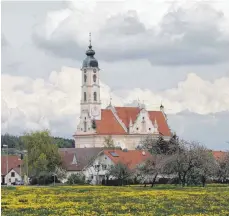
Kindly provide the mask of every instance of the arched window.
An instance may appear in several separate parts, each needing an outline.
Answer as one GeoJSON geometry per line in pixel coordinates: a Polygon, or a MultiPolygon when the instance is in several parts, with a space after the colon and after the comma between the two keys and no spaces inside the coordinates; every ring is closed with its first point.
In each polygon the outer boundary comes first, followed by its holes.
{"type": "Polygon", "coordinates": [[[85,84],[87,80],[87,75],[85,73],[84,75],[84,80],[85,84]]]}
{"type": "Polygon", "coordinates": [[[97,101],[97,93],[95,91],[93,95],[94,95],[94,101],[97,101]]]}
{"type": "Polygon", "coordinates": [[[85,91],[84,93],[84,101],[88,100],[87,99],[87,96],[85,91]]]}
{"type": "Polygon", "coordinates": [[[88,122],[84,121],[84,132],[88,131],[87,130],[87,123],[88,122]]]}
{"type": "Polygon", "coordinates": [[[96,78],[97,78],[95,74],[93,76],[93,81],[96,82],[96,78]]]}

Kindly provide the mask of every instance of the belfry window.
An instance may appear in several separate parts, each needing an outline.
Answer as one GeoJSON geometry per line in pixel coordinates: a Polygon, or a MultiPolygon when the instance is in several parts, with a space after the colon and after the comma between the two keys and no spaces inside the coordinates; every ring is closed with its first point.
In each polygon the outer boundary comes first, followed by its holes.
{"type": "Polygon", "coordinates": [[[95,91],[93,95],[94,95],[94,101],[97,101],[97,93],[95,91]]]}
{"type": "Polygon", "coordinates": [[[85,84],[87,80],[87,75],[85,73],[84,75],[84,80],[85,84]]]}
{"type": "Polygon", "coordinates": [[[87,101],[87,96],[85,91],[84,94],[84,101],[87,101]]]}
{"type": "Polygon", "coordinates": [[[93,81],[96,82],[96,78],[97,78],[95,74],[93,76],[93,81]]]}

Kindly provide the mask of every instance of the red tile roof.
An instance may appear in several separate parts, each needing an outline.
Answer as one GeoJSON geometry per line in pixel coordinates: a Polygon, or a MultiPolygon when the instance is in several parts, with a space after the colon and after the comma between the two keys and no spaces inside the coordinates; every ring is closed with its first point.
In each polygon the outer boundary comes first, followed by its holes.
{"type": "MultiPolygon", "coordinates": [[[[8,172],[12,169],[17,168],[22,164],[22,160],[20,160],[20,157],[13,155],[14,156],[10,155],[8,157],[8,172]]],[[[6,175],[7,173],[7,156],[3,155],[5,156],[1,156],[1,175],[6,175]]]]}
{"type": "Polygon", "coordinates": [[[152,156],[149,152],[145,151],[145,155],[144,156],[143,151],[139,150],[129,150],[126,152],[122,150],[104,150],[104,154],[106,155],[116,164],[120,162],[120,163],[125,164],[131,169],[135,168],[136,166],[140,164],[146,160],[150,158],[152,158],[152,156]],[[119,156],[117,157],[112,156],[111,152],[114,152],[119,156]]]}
{"type": "MultiPolygon", "coordinates": [[[[101,112],[101,120],[97,120],[96,123],[97,129],[97,134],[102,135],[122,135],[127,134],[123,128],[113,114],[111,110],[107,109],[102,109],[101,112]]],[[[134,123],[140,111],[140,108],[136,107],[115,107],[115,109],[119,118],[125,125],[128,129],[130,120],[131,118],[133,123],[134,123]]],[[[158,127],[159,133],[160,133],[165,136],[171,136],[171,133],[163,113],[160,111],[148,111],[150,119],[154,124],[155,118],[157,121],[158,127]]]]}
{"type": "Polygon", "coordinates": [[[96,128],[97,134],[106,135],[112,135],[119,134],[117,135],[126,134],[126,132],[125,131],[116,119],[111,110],[106,109],[102,109],[101,114],[101,119],[103,120],[96,120],[96,128]]]}
{"type": "Polygon", "coordinates": [[[219,151],[212,151],[212,153],[215,159],[218,160],[222,159],[226,156],[227,152],[219,151]]]}
{"type": "Polygon", "coordinates": [[[129,127],[129,125],[130,120],[131,118],[133,123],[136,120],[138,113],[139,115],[140,109],[141,108],[135,107],[115,107],[115,109],[117,112],[117,114],[122,121],[125,125],[127,127],[129,127]]]}
{"type": "Polygon", "coordinates": [[[160,111],[150,111],[148,112],[149,114],[150,120],[154,123],[156,118],[156,120],[158,125],[158,129],[159,133],[160,133],[165,136],[171,136],[171,133],[165,118],[163,113],[160,111]]]}

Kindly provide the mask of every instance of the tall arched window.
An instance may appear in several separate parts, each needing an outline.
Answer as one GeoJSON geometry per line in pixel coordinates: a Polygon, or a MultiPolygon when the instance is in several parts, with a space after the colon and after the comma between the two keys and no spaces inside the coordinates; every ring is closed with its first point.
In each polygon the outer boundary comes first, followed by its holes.
{"type": "Polygon", "coordinates": [[[95,91],[93,95],[94,95],[94,101],[97,101],[97,93],[95,91]]]}
{"type": "Polygon", "coordinates": [[[87,99],[87,96],[85,91],[84,93],[84,101],[88,100],[87,99]]]}
{"type": "Polygon", "coordinates": [[[95,74],[93,76],[93,81],[96,82],[96,78],[97,78],[95,74]]]}
{"type": "Polygon", "coordinates": [[[88,131],[87,130],[87,123],[88,122],[84,121],[84,132],[88,131]]]}
{"type": "Polygon", "coordinates": [[[85,73],[84,75],[84,80],[85,84],[87,80],[87,75],[85,73]]]}

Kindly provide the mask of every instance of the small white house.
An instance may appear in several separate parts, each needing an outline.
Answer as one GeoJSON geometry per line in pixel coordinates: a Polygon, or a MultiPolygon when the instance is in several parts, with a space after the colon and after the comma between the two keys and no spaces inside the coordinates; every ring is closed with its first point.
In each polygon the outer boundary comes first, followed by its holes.
{"type": "Polygon", "coordinates": [[[17,182],[22,180],[21,172],[20,168],[12,168],[5,177],[5,181],[7,184],[8,185],[12,185],[16,183],[17,182]]]}
{"type": "Polygon", "coordinates": [[[11,185],[15,183],[16,181],[20,181],[22,180],[21,173],[21,169],[22,163],[21,158],[15,155],[8,155],[10,156],[3,155],[5,156],[1,156],[1,184],[4,185],[11,185]]]}

